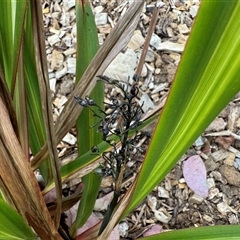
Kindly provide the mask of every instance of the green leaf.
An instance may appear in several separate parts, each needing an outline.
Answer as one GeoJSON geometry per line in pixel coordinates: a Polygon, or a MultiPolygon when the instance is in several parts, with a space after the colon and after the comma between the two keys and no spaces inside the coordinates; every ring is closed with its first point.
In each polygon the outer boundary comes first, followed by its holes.
{"type": "Polygon", "coordinates": [[[140,240],[193,240],[191,239],[198,240],[235,240],[239,239],[240,231],[240,227],[236,225],[234,226],[230,226],[223,225],[225,226],[213,226],[203,227],[191,228],[179,230],[175,230],[168,232],[166,232],[147,237],[141,238],[138,239],[140,240]]]}
{"type": "Polygon", "coordinates": [[[7,84],[11,93],[13,93],[16,79],[16,74],[17,70],[20,51],[20,47],[22,39],[22,34],[23,30],[25,13],[27,5],[27,0],[21,1],[5,1],[1,4],[0,13],[1,17],[0,26],[0,64],[2,67],[7,84]]]}
{"type": "MultiPolygon", "coordinates": [[[[94,16],[91,9],[91,6],[88,1],[77,1],[76,4],[77,33],[77,55],[76,82],[78,82],[82,76],[86,69],[98,50],[99,46],[98,39],[97,30],[94,16]]],[[[82,180],[84,187],[81,200],[78,209],[76,220],[71,229],[73,237],[79,227],[80,228],[87,220],[91,214],[97,197],[101,181],[100,177],[94,173],[90,173],[82,178],[82,180]]],[[[90,109],[85,108],[82,112],[77,120],[77,125],[78,153],[80,157],[87,152],[94,146],[101,142],[101,135],[96,130],[91,127],[97,124],[98,119],[94,118],[92,111],[90,109]]],[[[103,83],[99,82],[96,85],[90,95],[90,97],[96,101],[99,106],[103,107],[104,94],[103,87],[103,83]]]]}
{"type": "Polygon", "coordinates": [[[240,56],[239,52],[240,46],[240,2],[236,0],[234,1],[211,1],[205,0],[202,3],[190,36],[168,98],[147,153],[145,160],[140,173],[137,179],[130,202],[125,211],[125,215],[135,208],[148,194],[166,175],[177,162],[184,153],[234,96],[240,89],[240,56]]]}
{"type": "Polygon", "coordinates": [[[4,200],[0,199],[0,210],[1,208],[0,215],[0,239],[17,240],[21,240],[19,239],[26,240],[33,240],[38,238],[34,235],[34,234],[31,229],[25,222],[21,216],[11,207],[7,204],[4,200]]]}

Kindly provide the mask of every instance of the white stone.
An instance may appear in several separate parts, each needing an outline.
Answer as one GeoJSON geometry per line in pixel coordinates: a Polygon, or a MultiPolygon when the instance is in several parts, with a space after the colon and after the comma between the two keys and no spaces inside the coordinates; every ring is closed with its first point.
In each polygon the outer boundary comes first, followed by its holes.
{"type": "Polygon", "coordinates": [[[160,43],[157,47],[156,49],[161,51],[163,50],[167,51],[171,51],[180,53],[183,52],[185,46],[184,44],[174,43],[175,42],[165,41],[167,42],[160,43]]]}
{"type": "Polygon", "coordinates": [[[67,72],[67,66],[65,63],[64,66],[62,69],[56,71],[56,76],[55,74],[56,78],[57,79],[58,79],[64,76],[67,72]]]}
{"type": "Polygon", "coordinates": [[[104,8],[102,7],[104,6],[98,6],[94,8],[94,10],[95,14],[100,13],[102,12],[104,8]]]}
{"type": "Polygon", "coordinates": [[[157,49],[158,50],[159,50],[161,42],[161,38],[157,35],[154,33],[153,33],[151,38],[150,41],[150,45],[157,49]]]}
{"type": "Polygon", "coordinates": [[[208,178],[207,181],[207,185],[208,189],[210,189],[214,187],[215,187],[215,182],[213,178],[208,178]]]}
{"type": "Polygon", "coordinates": [[[50,90],[54,92],[55,94],[56,88],[56,78],[51,78],[49,81],[50,86],[50,90]]]}
{"type": "Polygon", "coordinates": [[[127,237],[128,233],[129,226],[128,225],[126,222],[122,222],[120,223],[119,223],[118,227],[119,231],[119,235],[122,237],[127,237]]]}
{"type": "Polygon", "coordinates": [[[195,18],[197,14],[199,6],[194,5],[190,7],[190,11],[189,12],[193,19],[194,18],[195,18]]]}
{"type": "Polygon", "coordinates": [[[153,102],[150,98],[147,93],[143,92],[143,93],[139,101],[140,106],[141,105],[143,104],[142,108],[143,112],[147,112],[149,109],[153,109],[155,106],[153,102]]]}
{"type": "Polygon", "coordinates": [[[74,48],[70,48],[66,50],[62,53],[66,56],[68,56],[76,53],[76,49],[74,48]]]}
{"type": "Polygon", "coordinates": [[[75,136],[69,133],[67,133],[63,139],[61,140],[65,142],[66,142],[71,145],[74,145],[75,144],[77,139],[76,138],[75,136]]]}
{"type": "Polygon", "coordinates": [[[107,13],[96,13],[95,16],[95,20],[97,27],[99,25],[103,25],[107,23],[107,19],[108,15],[107,13]]]}
{"type": "Polygon", "coordinates": [[[193,203],[200,204],[204,199],[204,198],[196,194],[193,195],[189,198],[189,202],[195,204],[193,203]]]}
{"type": "Polygon", "coordinates": [[[186,24],[179,24],[178,27],[178,29],[181,34],[185,34],[189,33],[190,30],[189,29],[186,24]]]}
{"type": "Polygon", "coordinates": [[[169,198],[169,192],[164,188],[160,186],[158,188],[158,197],[163,198],[169,198]]]}
{"type": "Polygon", "coordinates": [[[128,50],[124,53],[119,53],[118,55],[112,62],[108,67],[104,73],[104,75],[115,79],[120,80],[127,82],[129,75],[131,80],[133,76],[134,76],[136,67],[137,67],[137,54],[131,49],[126,49],[128,50]]]}
{"type": "Polygon", "coordinates": [[[76,70],[76,58],[68,58],[67,61],[67,72],[70,73],[75,74],[76,70]]]}
{"type": "Polygon", "coordinates": [[[60,41],[60,39],[58,35],[56,34],[53,35],[48,37],[47,39],[50,45],[52,46],[60,41]]]}
{"type": "Polygon", "coordinates": [[[134,50],[134,51],[138,49],[144,44],[145,40],[143,36],[142,35],[140,30],[136,30],[133,35],[129,43],[128,42],[128,47],[134,50]]]}
{"type": "Polygon", "coordinates": [[[67,11],[71,8],[75,6],[75,0],[63,0],[63,5],[65,10],[67,11]]]}

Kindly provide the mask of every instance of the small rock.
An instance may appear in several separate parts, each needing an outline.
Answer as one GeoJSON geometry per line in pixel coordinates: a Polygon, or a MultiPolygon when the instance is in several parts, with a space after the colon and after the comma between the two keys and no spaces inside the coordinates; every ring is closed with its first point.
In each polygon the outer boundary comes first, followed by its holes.
{"type": "Polygon", "coordinates": [[[217,209],[221,214],[225,216],[226,214],[227,216],[227,212],[232,212],[236,214],[237,214],[237,211],[236,211],[227,204],[228,203],[223,202],[218,204],[217,205],[217,209]]]}
{"type": "Polygon", "coordinates": [[[99,25],[103,25],[107,24],[107,20],[108,14],[106,13],[96,13],[95,16],[95,20],[97,27],[99,25]]]}
{"type": "Polygon", "coordinates": [[[145,61],[148,62],[153,62],[154,61],[156,57],[153,51],[152,50],[148,50],[146,56],[145,61]]]}
{"type": "Polygon", "coordinates": [[[218,165],[212,158],[208,158],[205,162],[205,164],[207,172],[209,172],[215,170],[218,166],[218,165]]]}
{"type": "Polygon", "coordinates": [[[52,78],[50,79],[49,80],[50,90],[54,92],[55,94],[56,90],[56,78],[52,78]]]}
{"type": "Polygon", "coordinates": [[[142,112],[146,112],[150,109],[153,109],[154,108],[154,104],[150,98],[147,93],[144,92],[141,97],[139,101],[140,106],[141,105],[143,104],[142,110],[144,111],[142,112]]]}
{"type": "Polygon", "coordinates": [[[188,34],[190,31],[186,24],[179,24],[178,27],[179,32],[182,34],[188,34]]]}
{"type": "Polygon", "coordinates": [[[211,200],[212,199],[219,194],[219,189],[215,187],[214,187],[210,189],[209,190],[208,200],[211,200]]]}
{"type": "Polygon", "coordinates": [[[57,43],[60,42],[60,39],[58,34],[54,34],[54,35],[48,37],[47,39],[50,45],[52,46],[57,43]]]}
{"type": "Polygon", "coordinates": [[[213,153],[212,154],[213,159],[217,162],[225,159],[229,156],[229,152],[223,149],[220,150],[213,153]]]}
{"type": "Polygon", "coordinates": [[[76,58],[71,58],[70,56],[67,60],[67,72],[70,73],[75,74],[76,70],[76,58]]]}
{"type": "Polygon", "coordinates": [[[62,141],[66,142],[71,145],[74,145],[75,144],[77,140],[75,136],[69,133],[68,132],[62,140],[62,141]]]}
{"type": "Polygon", "coordinates": [[[194,18],[195,18],[197,14],[199,6],[194,5],[190,7],[190,11],[189,12],[193,19],[194,18]]]}
{"type": "Polygon", "coordinates": [[[228,183],[235,186],[239,186],[240,184],[240,172],[235,169],[234,167],[226,165],[222,165],[219,169],[219,172],[223,175],[221,176],[225,177],[228,183]]]}
{"type": "Polygon", "coordinates": [[[240,159],[238,158],[236,158],[233,165],[236,169],[240,170],[240,159]]]}
{"type": "Polygon", "coordinates": [[[73,91],[74,87],[73,81],[66,79],[68,80],[63,81],[60,86],[60,93],[65,96],[73,91]]]}
{"type": "Polygon", "coordinates": [[[220,136],[216,138],[215,142],[219,143],[224,149],[228,149],[233,143],[234,141],[234,137],[230,136],[220,136]]]}
{"type": "Polygon", "coordinates": [[[193,194],[189,199],[189,203],[195,204],[193,203],[197,204],[200,204],[204,199],[204,198],[196,194],[193,194]]]}
{"type": "Polygon", "coordinates": [[[239,224],[239,222],[238,215],[234,214],[230,214],[228,217],[229,222],[231,225],[235,224],[233,225],[239,224]]]}
{"type": "Polygon", "coordinates": [[[154,211],[154,215],[158,221],[159,221],[166,224],[171,220],[171,215],[164,209],[166,208],[161,208],[159,209],[154,211]]]}
{"type": "Polygon", "coordinates": [[[63,0],[63,6],[65,11],[67,11],[73,7],[75,6],[75,0],[63,0]]]}
{"type": "Polygon", "coordinates": [[[58,79],[59,79],[65,75],[66,75],[67,71],[67,65],[64,63],[63,65],[65,66],[61,69],[56,71],[55,75],[57,80],[58,79]]]}
{"type": "Polygon", "coordinates": [[[76,53],[76,49],[74,48],[70,48],[66,50],[62,53],[66,56],[68,56],[76,53]]]}
{"type": "Polygon", "coordinates": [[[205,214],[204,213],[203,218],[204,220],[208,222],[212,222],[213,218],[205,214]]]}
{"type": "Polygon", "coordinates": [[[157,49],[158,50],[159,50],[161,42],[161,38],[157,35],[154,33],[153,33],[151,38],[150,41],[150,45],[157,49]]]}
{"type": "Polygon", "coordinates": [[[221,173],[217,171],[212,171],[210,175],[211,176],[212,176],[217,180],[215,181],[219,181],[224,184],[227,184],[227,180],[226,179],[222,177],[221,173]]]}
{"type": "Polygon", "coordinates": [[[124,53],[121,52],[112,62],[108,67],[104,73],[104,75],[106,75],[112,78],[126,82],[128,81],[128,77],[130,76],[130,80],[132,78],[135,73],[134,69],[136,68],[137,64],[137,54],[131,49],[126,49],[128,50],[124,53]]]}
{"type": "Polygon", "coordinates": [[[176,43],[168,41],[161,43],[159,43],[156,48],[156,49],[160,51],[171,51],[181,53],[183,52],[185,45],[183,44],[176,43]]]}
{"type": "Polygon", "coordinates": [[[207,181],[207,185],[208,189],[210,189],[214,187],[215,187],[215,182],[213,178],[208,178],[207,181]]]}
{"type": "Polygon", "coordinates": [[[145,40],[143,36],[142,35],[140,30],[136,30],[133,35],[129,43],[128,42],[128,47],[135,51],[136,50],[138,49],[144,44],[145,40]]]}
{"type": "Polygon", "coordinates": [[[158,188],[158,197],[163,198],[169,198],[169,192],[164,188],[160,186],[158,188]]]}
{"type": "Polygon", "coordinates": [[[218,131],[216,132],[224,130],[226,125],[225,120],[224,122],[223,118],[217,118],[207,127],[206,131],[208,132],[213,131],[218,131]]]}
{"type": "Polygon", "coordinates": [[[119,223],[118,230],[119,228],[119,235],[124,238],[127,237],[129,228],[128,224],[126,222],[123,222],[119,223]]]}
{"type": "Polygon", "coordinates": [[[201,136],[199,137],[198,137],[196,141],[194,143],[196,147],[200,147],[204,145],[204,140],[202,136],[201,136]]]}
{"type": "Polygon", "coordinates": [[[98,6],[94,8],[94,10],[95,14],[100,13],[103,11],[104,7],[102,6],[98,6]]]}
{"type": "Polygon", "coordinates": [[[233,166],[235,158],[235,154],[233,153],[229,153],[229,156],[224,160],[224,164],[226,165],[233,166]]]}
{"type": "Polygon", "coordinates": [[[61,68],[62,68],[64,59],[64,57],[62,53],[54,49],[52,53],[52,57],[51,64],[52,69],[57,70],[61,68]]]}

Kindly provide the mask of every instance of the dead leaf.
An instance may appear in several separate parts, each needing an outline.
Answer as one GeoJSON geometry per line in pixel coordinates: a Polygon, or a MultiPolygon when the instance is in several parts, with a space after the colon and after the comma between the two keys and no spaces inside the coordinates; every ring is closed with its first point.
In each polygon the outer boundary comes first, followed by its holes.
{"type": "Polygon", "coordinates": [[[199,155],[195,155],[193,156],[192,156],[185,161],[183,165],[183,174],[187,184],[194,192],[202,197],[207,197],[208,195],[208,190],[206,178],[206,168],[204,163],[199,155]]]}

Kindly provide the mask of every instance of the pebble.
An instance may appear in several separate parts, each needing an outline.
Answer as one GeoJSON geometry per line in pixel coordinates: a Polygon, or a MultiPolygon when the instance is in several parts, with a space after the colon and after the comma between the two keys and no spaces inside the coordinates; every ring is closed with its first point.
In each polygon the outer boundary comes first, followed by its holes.
{"type": "Polygon", "coordinates": [[[215,187],[215,183],[214,178],[207,178],[207,185],[208,189],[210,189],[214,187],[215,187]]]}
{"type": "Polygon", "coordinates": [[[136,30],[133,35],[129,43],[128,42],[128,47],[135,51],[136,50],[140,49],[140,47],[144,44],[145,40],[143,36],[142,35],[140,30],[136,30]]]}
{"type": "Polygon", "coordinates": [[[49,44],[52,46],[59,42],[60,42],[60,40],[59,35],[55,34],[53,35],[48,37],[47,39],[49,44]]]}
{"type": "Polygon", "coordinates": [[[202,136],[201,136],[199,137],[198,137],[196,141],[194,143],[196,147],[200,147],[204,145],[204,140],[202,136]]]}
{"type": "Polygon", "coordinates": [[[104,75],[106,75],[109,77],[126,82],[128,81],[128,77],[132,78],[135,73],[134,69],[136,69],[137,63],[137,54],[131,49],[126,49],[128,50],[124,53],[121,52],[112,62],[108,67],[104,73],[104,75]]]}
{"type": "Polygon", "coordinates": [[[226,165],[233,166],[235,158],[236,155],[233,153],[229,153],[228,157],[224,160],[224,164],[226,165]]]}
{"type": "Polygon", "coordinates": [[[108,24],[107,23],[108,14],[106,13],[96,13],[95,16],[95,21],[97,26],[102,25],[108,24]]]}
{"type": "Polygon", "coordinates": [[[195,18],[197,14],[199,6],[194,5],[190,7],[190,11],[189,12],[193,19],[194,18],[195,18]]]}
{"type": "Polygon", "coordinates": [[[221,167],[220,165],[219,171],[222,175],[225,179],[226,177],[227,182],[232,185],[237,186],[239,187],[240,185],[240,172],[235,169],[234,167],[226,165],[222,165],[221,167]]]}
{"type": "Polygon", "coordinates": [[[169,198],[169,192],[163,187],[159,186],[158,189],[158,197],[163,198],[169,198]]]}
{"type": "Polygon", "coordinates": [[[62,140],[62,141],[66,142],[71,145],[74,145],[75,144],[77,140],[75,136],[69,133],[67,133],[62,140]]]}
{"type": "Polygon", "coordinates": [[[60,93],[65,96],[66,95],[67,95],[73,91],[74,87],[73,81],[68,79],[67,79],[63,80],[63,81],[60,86],[60,93]]]}
{"type": "Polygon", "coordinates": [[[181,53],[183,52],[185,45],[183,44],[176,43],[168,41],[160,43],[159,43],[156,48],[157,50],[162,51],[171,51],[181,53]]]}
{"type": "Polygon", "coordinates": [[[57,70],[63,67],[63,65],[64,57],[62,53],[54,49],[52,53],[51,64],[51,68],[55,70],[57,70]]]}
{"type": "Polygon", "coordinates": [[[67,59],[67,72],[73,74],[75,74],[76,70],[76,58],[70,57],[67,59]]]}
{"type": "Polygon", "coordinates": [[[223,118],[217,118],[207,127],[206,132],[216,131],[217,132],[224,130],[226,125],[225,120],[224,122],[223,118]]]}
{"type": "Polygon", "coordinates": [[[194,204],[200,204],[204,199],[204,198],[196,194],[193,194],[189,199],[189,203],[194,203],[192,204],[196,203],[194,204]]]}
{"type": "Polygon", "coordinates": [[[179,24],[178,27],[179,32],[182,34],[188,34],[190,31],[186,24],[179,24]]]}
{"type": "Polygon", "coordinates": [[[150,41],[150,45],[158,50],[159,50],[161,42],[161,39],[157,34],[153,33],[151,38],[150,41]]]}
{"type": "Polygon", "coordinates": [[[236,169],[240,170],[240,159],[238,158],[236,158],[233,165],[236,169]]]}
{"type": "Polygon", "coordinates": [[[119,235],[122,237],[127,237],[129,228],[128,224],[125,222],[120,222],[118,226],[119,231],[119,235]]]}
{"type": "Polygon", "coordinates": [[[237,214],[237,211],[236,211],[226,203],[224,202],[220,202],[222,203],[217,204],[217,210],[223,215],[227,215],[228,212],[232,212],[236,214],[237,214]]]}
{"type": "Polygon", "coordinates": [[[223,149],[220,150],[215,152],[211,154],[214,160],[217,162],[225,159],[229,156],[229,152],[223,149]]]}

